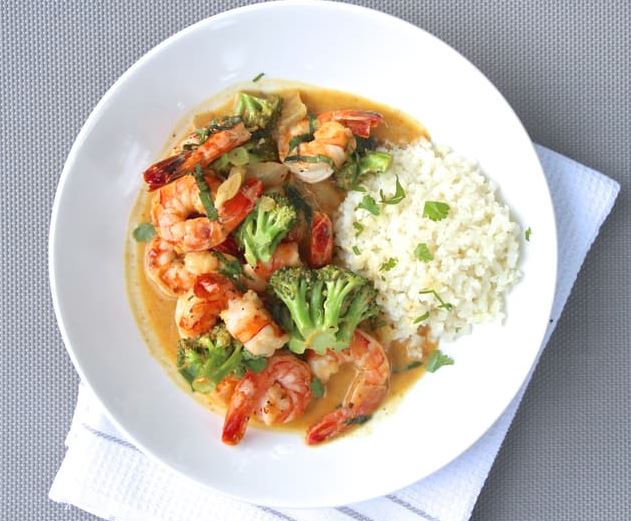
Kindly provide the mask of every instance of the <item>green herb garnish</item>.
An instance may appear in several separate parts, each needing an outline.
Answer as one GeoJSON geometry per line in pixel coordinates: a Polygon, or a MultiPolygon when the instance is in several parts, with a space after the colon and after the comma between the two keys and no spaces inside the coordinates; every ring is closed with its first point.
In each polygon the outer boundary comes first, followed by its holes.
{"type": "Polygon", "coordinates": [[[217,220],[218,216],[217,210],[214,206],[210,189],[204,177],[203,173],[199,164],[195,166],[193,174],[199,191],[200,199],[203,205],[207,215],[210,220],[217,220]]]}
{"type": "Polygon", "coordinates": [[[240,262],[236,259],[231,260],[221,252],[217,251],[212,252],[221,263],[218,272],[228,278],[232,280],[237,288],[243,291],[244,287],[240,279],[244,275],[243,268],[240,262]]]}
{"type": "Polygon", "coordinates": [[[313,377],[310,386],[313,398],[320,398],[324,395],[325,389],[324,385],[322,383],[317,377],[313,377]]]}
{"type": "Polygon", "coordinates": [[[429,356],[427,360],[427,365],[426,367],[427,371],[433,373],[443,366],[450,365],[454,365],[454,360],[449,356],[444,354],[439,350],[434,350],[429,356]]]}
{"type": "Polygon", "coordinates": [[[379,215],[380,211],[373,197],[369,195],[365,195],[360,203],[357,208],[365,209],[370,213],[374,215],[379,215]]]}
{"type": "Polygon", "coordinates": [[[392,205],[400,203],[405,197],[406,195],[405,191],[399,181],[398,175],[396,177],[395,194],[391,197],[387,198],[382,190],[380,190],[381,202],[383,204],[390,204],[392,205]]]}
{"type": "Polygon", "coordinates": [[[313,214],[313,210],[309,204],[305,200],[299,190],[292,185],[286,184],[284,187],[285,193],[287,197],[291,203],[298,211],[302,212],[309,227],[311,227],[312,218],[313,214]]]}
{"type": "Polygon", "coordinates": [[[426,201],[424,205],[423,213],[423,217],[427,217],[433,221],[439,221],[447,217],[448,213],[450,209],[449,205],[443,202],[435,201],[426,201]]]}
{"type": "Polygon", "coordinates": [[[530,227],[529,226],[525,232],[525,239],[526,241],[530,241],[530,239],[532,231],[530,227]]]}
{"type": "Polygon", "coordinates": [[[359,255],[361,254],[361,250],[355,245],[352,247],[352,251],[353,251],[355,255],[359,255]]]}
{"type": "Polygon", "coordinates": [[[429,311],[416,318],[413,322],[413,324],[417,324],[424,321],[428,319],[430,315],[430,313],[429,311]]]}
{"type": "Polygon", "coordinates": [[[397,263],[398,262],[396,258],[389,258],[388,260],[384,261],[381,265],[379,269],[381,271],[389,271],[395,267],[397,263]]]}
{"type": "Polygon", "coordinates": [[[449,311],[449,310],[453,309],[453,305],[449,303],[444,302],[442,298],[440,296],[436,291],[432,289],[427,289],[429,290],[423,290],[418,293],[423,294],[432,294],[438,300],[440,304],[438,307],[440,309],[445,309],[449,311]]]}
{"type": "Polygon", "coordinates": [[[434,259],[433,255],[429,249],[426,243],[419,243],[415,249],[414,254],[417,259],[424,262],[428,262],[434,259]]]}
{"type": "Polygon", "coordinates": [[[304,142],[312,141],[313,137],[311,134],[305,133],[307,134],[303,134],[295,136],[289,141],[289,151],[293,150],[295,147],[304,142]]]}
{"type": "Polygon", "coordinates": [[[155,227],[150,223],[142,223],[135,228],[132,233],[134,239],[138,242],[148,242],[155,237],[156,233],[155,227]]]}
{"type": "Polygon", "coordinates": [[[333,160],[327,156],[320,154],[312,156],[296,155],[289,156],[285,158],[285,162],[295,162],[318,163],[325,163],[332,167],[334,166],[333,160]]]}
{"type": "Polygon", "coordinates": [[[262,72],[258,74],[252,79],[252,82],[256,82],[262,78],[262,77],[266,74],[262,72]]]}
{"type": "Polygon", "coordinates": [[[404,370],[409,370],[417,368],[422,366],[424,362],[420,361],[413,361],[405,366],[404,370]]]}
{"type": "Polygon", "coordinates": [[[354,221],[353,224],[354,229],[355,227],[356,232],[355,236],[357,237],[358,236],[364,231],[365,227],[360,222],[354,221]]]}
{"type": "Polygon", "coordinates": [[[371,415],[359,415],[345,420],[345,424],[348,425],[360,425],[365,423],[371,419],[371,415]]]}

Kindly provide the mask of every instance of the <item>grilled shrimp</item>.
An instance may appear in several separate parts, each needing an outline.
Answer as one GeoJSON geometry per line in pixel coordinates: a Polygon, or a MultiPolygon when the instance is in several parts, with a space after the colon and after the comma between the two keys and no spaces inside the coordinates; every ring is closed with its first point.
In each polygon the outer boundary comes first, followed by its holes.
{"type": "Polygon", "coordinates": [[[267,425],[287,423],[303,415],[311,399],[311,372],[308,365],[293,355],[287,354],[276,354],[269,359],[267,367],[259,374],[248,372],[236,386],[230,400],[229,406],[225,417],[222,437],[222,441],[227,444],[234,445],[238,444],[244,436],[250,417],[254,414],[267,425]]]}
{"type": "Polygon", "coordinates": [[[245,293],[229,300],[226,307],[220,314],[229,333],[235,338],[243,343],[245,349],[255,356],[270,356],[278,349],[285,345],[289,339],[288,335],[277,325],[259,297],[254,291],[250,290],[245,293]]]}
{"type": "Polygon", "coordinates": [[[249,140],[251,135],[240,121],[231,127],[212,134],[205,142],[192,151],[185,151],[158,162],[146,169],[143,175],[145,181],[149,186],[150,191],[156,190],[181,177],[192,172],[197,165],[204,168],[224,154],[249,140]]]}
{"type": "Polygon", "coordinates": [[[230,299],[239,297],[240,293],[228,278],[216,273],[207,273],[197,277],[192,288],[178,298],[175,311],[175,320],[180,337],[186,338],[200,335],[210,331],[218,320],[220,312],[226,309],[230,299]]]}
{"type": "MultiPolygon", "coordinates": [[[[212,221],[206,216],[195,179],[191,176],[185,176],[161,188],[156,194],[152,202],[151,213],[152,221],[161,237],[175,246],[182,252],[199,251],[214,247],[226,241],[228,234],[236,228],[252,210],[263,190],[263,185],[259,180],[251,179],[246,181],[235,196],[222,204],[218,211],[218,218],[212,221]]],[[[204,176],[213,193],[217,190],[220,180],[212,176],[204,176]]]]}
{"type": "Polygon", "coordinates": [[[245,285],[249,288],[259,292],[264,290],[272,274],[277,270],[283,267],[293,267],[301,264],[297,242],[286,242],[279,245],[268,262],[259,261],[254,268],[248,264],[244,265],[245,281],[245,285]]]}
{"type": "Polygon", "coordinates": [[[305,118],[282,132],[278,140],[279,157],[295,175],[306,183],[316,183],[329,177],[335,169],[341,167],[356,147],[355,135],[363,137],[368,137],[372,128],[379,124],[383,119],[382,115],[376,112],[357,110],[338,110],[321,113],[315,118],[305,118]]]}
{"type": "Polygon", "coordinates": [[[306,442],[310,445],[317,444],[332,438],[344,432],[354,424],[365,422],[379,406],[387,394],[391,371],[387,355],[379,342],[369,335],[357,328],[348,349],[339,352],[327,351],[323,356],[310,351],[308,355],[308,362],[313,372],[321,381],[326,382],[331,376],[337,372],[342,364],[351,363],[357,370],[357,375],[351,385],[345,397],[341,407],[326,415],[308,429],[306,436],[306,442]]]}
{"type": "Polygon", "coordinates": [[[197,276],[203,274],[217,271],[220,264],[219,259],[210,251],[192,252],[185,254],[180,254],[172,244],[157,236],[147,245],[145,252],[145,269],[148,276],[165,295],[176,297],[186,292],[192,288],[197,276]]]}

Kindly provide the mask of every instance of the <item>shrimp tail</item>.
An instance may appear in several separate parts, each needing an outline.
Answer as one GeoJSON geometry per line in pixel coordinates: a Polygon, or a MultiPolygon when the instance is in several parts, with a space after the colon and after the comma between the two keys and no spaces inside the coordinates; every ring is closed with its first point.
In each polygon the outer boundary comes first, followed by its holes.
{"type": "Polygon", "coordinates": [[[187,153],[173,156],[153,164],[144,171],[143,176],[144,180],[148,186],[150,192],[160,188],[186,174],[180,167],[184,162],[189,154],[187,153]]]}
{"type": "Polygon", "coordinates": [[[222,441],[229,445],[237,445],[244,437],[250,417],[253,412],[255,407],[256,391],[256,380],[253,374],[248,372],[239,383],[232,395],[228,409],[225,416],[222,435],[222,441]]]}
{"type": "Polygon", "coordinates": [[[308,445],[316,445],[339,435],[349,429],[353,424],[354,415],[349,408],[342,407],[326,415],[308,429],[306,435],[305,440],[308,445]]]}

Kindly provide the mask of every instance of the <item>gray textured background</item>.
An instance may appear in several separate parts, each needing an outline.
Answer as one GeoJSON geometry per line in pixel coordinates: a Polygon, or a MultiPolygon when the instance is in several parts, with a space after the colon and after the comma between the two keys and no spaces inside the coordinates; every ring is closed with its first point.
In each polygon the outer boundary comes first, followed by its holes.
{"type": "MultiPolygon", "coordinates": [[[[629,266],[631,251],[628,189],[631,181],[631,3],[624,0],[603,2],[475,1],[452,3],[437,0],[417,2],[359,2],[386,11],[425,28],[457,49],[488,75],[517,111],[534,140],[610,175],[623,185],[619,201],[588,257],[567,308],[544,355],[475,510],[474,520],[631,520],[631,424],[629,266]]],[[[46,263],[48,222],[56,183],[71,144],[94,105],[116,78],[144,53],[171,34],[203,18],[244,2],[215,1],[107,2],[92,5],[85,2],[28,3],[0,0],[0,157],[3,163],[0,178],[1,318],[1,429],[0,520],[87,520],[95,517],[47,501],[47,490],[64,454],[63,440],[70,423],[78,381],[59,337],[50,301],[46,263]]]]}

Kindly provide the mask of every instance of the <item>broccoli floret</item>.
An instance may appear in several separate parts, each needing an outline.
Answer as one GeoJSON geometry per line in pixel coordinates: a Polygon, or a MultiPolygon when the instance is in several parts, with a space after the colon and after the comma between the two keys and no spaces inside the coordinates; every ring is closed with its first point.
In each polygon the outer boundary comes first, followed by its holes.
{"type": "Polygon", "coordinates": [[[349,270],[330,265],[315,271],[302,267],[283,268],[273,273],[269,284],[274,293],[285,304],[291,318],[289,349],[296,353],[302,353],[308,348],[322,354],[328,349],[341,350],[348,347],[355,329],[360,322],[377,314],[376,293],[371,283],[365,278],[349,270]]]}
{"type": "Polygon", "coordinates": [[[278,245],[295,223],[297,218],[296,210],[286,197],[276,194],[270,194],[260,198],[256,209],[248,215],[238,230],[236,236],[241,245],[245,250],[245,260],[252,266],[256,266],[259,260],[265,262],[270,260],[278,245]]]}
{"type": "Polygon", "coordinates": [[[242,343],[231,337],[224,324],[216,326],[208,333],[195,338],[179,340],[176,365],[180,373],[187,381],[193,390],[202,393],[209,393],[227,376],[232,374],[239,378],[243,376],[248,369],[257,372],[266,367],[266,359],[259,357],[255,357],[243,349],[242,343]]]}
{"type": "Polygon", "coordinates": [[[356,190],[362,177],[368,174],[375,173],[382,173],[388,170],[392,161],[392,157],[389,153],[377,151],[366,150],[361,153],[357,152],[352,155],[335,173],[335,181],[337,186],[344,190],[356,190]]]}
{"type": "Polygon", "coordinates": [[[251,131],[259,129],[265,129],[274,123],[280,112],[282,100],[279,96],[271,95],[265,98],[253,96],[240,91],[237,95],[234,111],[234,114],[240,116],[247,129],[251,131]]]}

